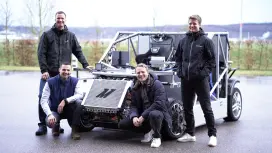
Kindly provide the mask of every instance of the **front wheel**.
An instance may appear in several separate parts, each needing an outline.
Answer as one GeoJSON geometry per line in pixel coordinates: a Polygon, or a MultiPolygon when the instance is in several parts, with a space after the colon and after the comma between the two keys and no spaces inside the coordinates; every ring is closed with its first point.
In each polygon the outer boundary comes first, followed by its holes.
{"type": "Polygon", "coordinates": [[[186,125],[184,116],[184,112],[183,107],[181,102],[177,100],[172,100],[174,101],[170,102],[170,112],[172,119],[172,129],[168,128],[166,130],[166,138],[169,139],[179,139],[177,138],[181,137],[185,130],[185,125],[186,125]]]}
{"type": "Polygon", "coordinates": [[[79,128],[80,132],[87,132],[91,131],[94,127],[94,126],[91,122],[91,115],[87,112],[84,110],[80,118],[80,126],[79,128]]]}
{"type": "Polygon", "coordinates": [[[225,118],[223,119],[226,121],[236,121],[240,118],[242,111],[242,96],[240,91],[239,88],[235,87],[234,86],[232,94],[229,96],[228,97],[228,106],[227,111],[228,111],[227,115],[229,115],[225,118]]]}

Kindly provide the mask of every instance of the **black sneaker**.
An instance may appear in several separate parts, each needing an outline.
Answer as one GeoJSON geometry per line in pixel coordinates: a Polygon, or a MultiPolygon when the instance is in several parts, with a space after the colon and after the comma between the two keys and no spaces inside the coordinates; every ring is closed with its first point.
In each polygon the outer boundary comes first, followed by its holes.
{"type": "Polygon", "coordinates": [[[40,125],[38,129],[35,134],[38,136],[45,135],[47,132],[47,127],[44,125],[40,125]]]}
{"type": "Polygon", "coordinates": [[[64,133],[64,129],[60,127],[59,131],[60,133],[64,133]]]}

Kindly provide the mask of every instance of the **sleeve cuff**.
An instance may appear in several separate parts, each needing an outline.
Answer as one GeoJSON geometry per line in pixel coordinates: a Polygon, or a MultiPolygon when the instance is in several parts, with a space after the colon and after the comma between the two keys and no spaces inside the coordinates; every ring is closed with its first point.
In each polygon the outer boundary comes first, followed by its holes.
{"type": "Polygon", "coordinates": [[[64,99],[65,105],[67,105],[69,103],[67,99],[68,98],[64,99]]]}

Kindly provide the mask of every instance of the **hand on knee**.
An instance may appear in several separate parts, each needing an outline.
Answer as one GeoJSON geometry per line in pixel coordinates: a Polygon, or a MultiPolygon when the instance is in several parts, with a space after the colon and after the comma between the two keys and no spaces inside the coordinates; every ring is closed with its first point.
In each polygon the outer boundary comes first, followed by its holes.
{"type": "Polygon", "coordinates": [[[47,119],[47,125],[49,128],[53,128],[57,122],[57,120],[55,116],[51,114],[50,114],[47,119]]]}

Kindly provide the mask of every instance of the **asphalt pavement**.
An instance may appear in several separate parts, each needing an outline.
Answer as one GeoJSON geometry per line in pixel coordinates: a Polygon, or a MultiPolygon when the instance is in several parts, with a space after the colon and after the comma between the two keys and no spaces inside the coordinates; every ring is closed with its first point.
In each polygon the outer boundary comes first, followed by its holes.
{"type": "Polygon", "coordinates": [[[129,132],[111,130],[107,130],[100,128],[95,128],[92,132],[82,133],[81,140],[75,141],[70,138],[71,130],[66,120],[61,121],[61,125],[66,131],[57,138],[53,137],[49,128],[47,135],[41,136],[34,136],[37,129],[38,115],[37,109],[39,81],[40,74],[37,72],[8,72],[0,71],[0,95],[1,99],[0,106],[0,153],[40,153],[44,152],[73,153],[127,153],[137,153],[154,152],[158,153],[162,152],[173,153],[248,153],[272,153],[272,100],[272,77],[238,77],[241,81],[240,88],[243,98],[243,109],[241,118],[236,122],[225,122],[221,119],[216,121],[216,126],[218,133],[218,143],[217,147],[211,148],[207,146],[208,140],[206,125],[196,128],[196,133],[197,141],[192,143],[181,143],[174,140],[170,141],[163,141],[160,148],[150,148],[150,144],[142,144],[140,141],[142,135],[129,132]]]}

